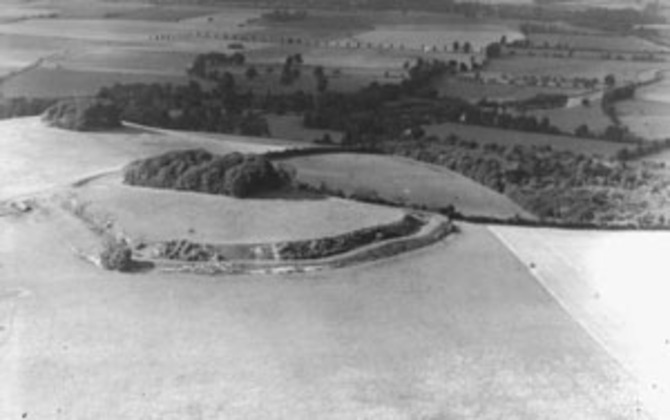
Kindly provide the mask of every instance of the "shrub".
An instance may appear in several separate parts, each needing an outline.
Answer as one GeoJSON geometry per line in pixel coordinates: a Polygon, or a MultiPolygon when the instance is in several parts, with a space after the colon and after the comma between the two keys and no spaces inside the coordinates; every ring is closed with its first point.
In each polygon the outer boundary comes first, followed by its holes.
{"type": "Polygon", "coordinates": [[[124,272],[129,271],[132,265],[132,251],[125,240],[121,240],[109,238],[105,241],[104,247],[100,255],[100,261],[103,268],[107,270],[124,272]]]}

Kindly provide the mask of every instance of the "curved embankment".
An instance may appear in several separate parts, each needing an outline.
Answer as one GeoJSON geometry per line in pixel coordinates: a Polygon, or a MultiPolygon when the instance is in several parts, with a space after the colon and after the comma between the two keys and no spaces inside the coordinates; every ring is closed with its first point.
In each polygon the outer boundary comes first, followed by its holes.
{"type": "MultiPolygon", "coordinates": [[[[159,258],[152,258],[151,262],[162,271],[175,272],[190,272],[202,274],[271,274],[306,273],[339,268],[390,257],[434,244],[455,232],[455,228],[449,219],[441,215],[425,213],[415,217],[421,217],[423,224],[417,231],[405,236],[373,242],[362,246],[354,246],[341,253],[321,258],[299,259],[282,259],[275,254],[274,258],[261,259],[248,259],[198,262],[176,261],[159,258]]],[[[316,244],[329,239],[316,239],[312,242],[316,244]]],[[[266,244],[268,248],[276,249],[277,244],[266,244]]],[[[292,243],[282,243],[284,247],[292,243]]],[[[225,245],[230,247],[235,245],[225,245]]]]}

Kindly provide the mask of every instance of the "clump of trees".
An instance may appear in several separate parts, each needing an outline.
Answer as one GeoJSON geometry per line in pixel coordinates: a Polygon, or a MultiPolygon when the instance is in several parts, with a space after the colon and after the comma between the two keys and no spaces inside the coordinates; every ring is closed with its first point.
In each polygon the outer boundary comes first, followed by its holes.
{"type": "Polygon", "coordinates": [[[49,98],[29,98],[20,97],[16,98],[12,98],[2,99],[0,102],[0,119],[5,119],[18,117],[39,115],[58,102],[58,100],[49,98]]]}
{"type": "Polygon", "coordinates": [[[126,272],[131,270],[133,264],[132,255],[132,251],[126,240],[108,237],[104,240],[103,249],[100,254],[100,263],[103,268],[107,270],[114,271],[126,272]]]}
{"type": "Polygon", "coordinates": [[[158,156],[133,162],[124,169],[124,182],[129,185],[233,196],[239,198],[247,197],[260,193],[279,189],[291,185],[294,175],[293,169],[285,165],[275,165],[262,155],[233,153],[223,156],[215,155],[203,149],[195,149],[169,152],[158,156]]]}
{"type": "Polygon", "coordinates": [[[121,110],[114,102],[106,99],[74,99],[61,101],[47,109],[43,115],[43,121],[52,126],[77,131],[90,131],[112,129],[117,128],[121,126],[121,110]]]}
{"type": "Polygon", "coordinates": [[[246,56],[238,51],[230,55],[218,52],[210,52],[212,53],[198,54],[187,71],[188,75],[206,78],[212,78],[217,74],[220,67],[231,66],[244,66],[246,62],[246,56]]]}

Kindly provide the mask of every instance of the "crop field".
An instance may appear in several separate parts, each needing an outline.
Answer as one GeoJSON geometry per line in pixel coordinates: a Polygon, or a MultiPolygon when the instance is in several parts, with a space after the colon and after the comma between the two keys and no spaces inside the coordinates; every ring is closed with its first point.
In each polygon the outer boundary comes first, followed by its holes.
{"type": "Polygon", "coordinates": [[[658,319],[667,319],[670,315],[664,293],[665,275],[670,267],[663,251],[670,245],[670,235],[666,232],[586,232],[545,229],[539,230],[509,227],[492,227],[493,232],[514,251],[525,264],[531,265],[533,273],[548,291],[589,334],[641,381],[641,389],[646,403],[652,403],[663,419],[670,414],[670,371],[659,366],[670,366],[670,356],[667,351],[669,330],[666,324],[658,323],[658,319]]]}
{"type": "Polygon", "coordinates": [[[233,136],[218,135],[216,139],[185,133],[169,133],[158,131],[147,131],[130,127],[111,132],[101,133],[79,133],[44,126],[38,117],[31,117],[0,121],[0,178],[12,181],[1,183],[0,198],[26,193],[76,181],[81,177],[117,169],[132,160],[155,155],[171,150],[203,147],[215,153],[224,154],[237,150],[245,152],[257,152],[280,149],[281,145],[248,144],[244,139],[233,136]]]}
{"type": "Polygon", "coordinates": [[[500,40],[502,36],[506,36],[509,41],[522,38],[522,34],[517,31],[503,25],[485,24],[457,24],[446,27],[431,27],[427,25],[391,25],[387,26],[381,25],[377,27],[372,31],[355,36],[354,38],[365,43],[384,44],[398,46],[403,45],[407,48],[420,49],[426,46],[436,46],[441,50],[445,45],[451,50],[453,42],[457,41],[461,44],[468,42],[472,45],[474,53],[489,44],[500,40]]]}
{"type": "Polygon", "coordinates": [[[482,144],[489,143],[495,143],[510,146],[518,144],[523,145],[550,146],[557,150],[565,150],[579,153],[612,157],[620,150],[625,147],[625,144],[600,140],[591,140],[574,137],[522,132],[485,127],[471,126],[454,123],[445,123],[424,127],[428,135],[434,135],[442,137],[454,134],[468,140],[475,140],[482,144]]]}
{"type": "Polygon", "coordinates": [[[116,83],[163,83],[184,84],[188,81],[186,76],[166,75],[151,73],[135,73],[127,71],[121,72],[106,72],[94,70],[86,70],[80,71],[61,68],[37,68],[11,78],[3,83],[3,92],[5,97],[53,97],[58,98],[76,96],[93,96],[103,87],[112,85],[116,83]]]}
{"type": "Polygon", "coordinates": [[[508,58],[493,61],[487,67],[487,72],[498,74],[507,74],[516,75],[531,74],[539,77],[544,76],[561,76],[570,78],[574,77],[595,78],[602,80],[607,74],[612,74],[620,81],[639,81],[641,77],[645,77],[651,72],[670,68],[670,63],[651,63],[613,60],[602,61],[602,60],[556,58],[535,57],[518,57],[508,58]]]}
{"type": "Polygon", "coordinates": [[[198,193],[169,191],[120,185],[120,176],[101,180],[74,190],[78,201],[91,204],[86,208],[93,213],[111,217],[126,234],[149,242],[185,239],[200,243],[263,243],[299,239],[312,239],[340,234],[367,227],[394,222],[402,218],[404,211],[394,208],[370,205],[341,199],[294,195],[242,199],[198,193]]]}
{"type": "Polygon", "coordinates": [[[637,52],[652,51],[668,51],[668,48],[663,47],[641,38],[633,36],[601,35],[585,35],[563,34],[545,34],[535,33],[529,35],[528,38],[534,45],[542,45],[547,44],[554,47],[557,44],[566,45],[570,48],[579,49],[610,51],[614,52],[619,51],[633,51],[637,52]]]}
{"type": "Polygon", "coordinates": [[[655,140],[662,140],[670,137],[670,120],[668,117],[670,114],[670,103],[640,100],[636,100],[624,101],[617,104],[616,108],[622,123],[628,127],[632,132],[646,139],[655,140]]]}
{"type": "Polygon", "coordinates": [[[530,216],[506,197],[454,172],[445,169],[400,158],[376,155],[359,155],[343,153],[293,158],[284,160],[297,169],[297,179],[318,187],[322,182],[330,187],[349,193],[360,191],[374,191],[383,198],[438,207],[452,205],[459,211],[468,215],[478,215],[508,218],[515,215],[530,216]]]}

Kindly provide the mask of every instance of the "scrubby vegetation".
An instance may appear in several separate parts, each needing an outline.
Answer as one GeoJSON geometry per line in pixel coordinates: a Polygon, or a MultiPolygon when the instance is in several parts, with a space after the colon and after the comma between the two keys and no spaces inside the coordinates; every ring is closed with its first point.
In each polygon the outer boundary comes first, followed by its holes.
{"type": "Polygon", "coordinates": [[[214,155],[203,149],[170,152],[154,157],[136,161],[127,166],[124,171],[124,182],[128,185],[225,195],[241,198],[264,192],[278,189],[291,184],[293,175],[290,167],[283,165],[273,165],[266,157],[258,155],[234,153],[223,156],[214,155]]]}
{"type": "Polygon", "coordinates": [[[43,115],[43,120],[49,125],[65,129],[80,131],[91,131],[111,129],[117,128],[121,126],[121,111],[114,102],[104,99],[76,99],[61,101],[47,109],[43,115]]]}

